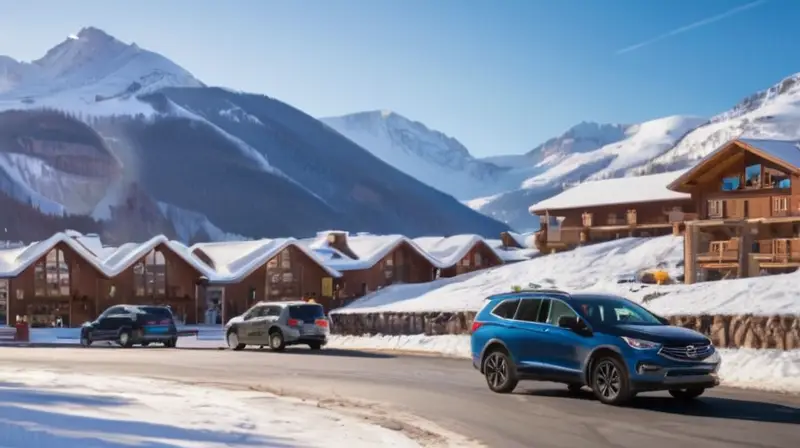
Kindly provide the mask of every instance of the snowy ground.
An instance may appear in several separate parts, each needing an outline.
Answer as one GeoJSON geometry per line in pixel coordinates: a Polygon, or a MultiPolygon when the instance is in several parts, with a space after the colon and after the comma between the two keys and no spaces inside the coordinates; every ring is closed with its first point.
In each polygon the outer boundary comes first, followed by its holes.
{"type": "Polygon", "coordinates": [[[221,390],[146,379],[79,375],[62,372],[2,368],[0,374],[0,446],[7,448],[60,447],[66,448],[121,447],[173,448],[184,447],[366,447],[415,447],[419,445],[399,432],[370,424],[356,418],[339,414],[295,400],[254,392],[221,390]]]}
{"type": "MultiPolygon", "coordinates": [[[[724,385],[733,387],[748,388],[770,391],[800,393],[800,350],[785,351],[773,350],[730,349],[719,349],[723,360],[720,375],[724,385]]],[[[379,336],[333,336],[330,342],[331,347],[352,349],[414,351],[463,358],[471,358],[469,336],[457,335],[427,336],[423,335],[405,336],[379,336]]]]}
{"type": "Polygon", "coordinates": [[[617,277],[659,267],[666,270],[674,277],[682,273],[683,237],[664,236],[655,238],[628,238],[582,247],[566,252],[538,257],[532,260],[423,284],[394,285],[371,294],[334,313],[449,311],[479,310],[484,302],[484,298],[492,294],[509,291],[513,285],[526,286],[531,283],[574,291],[593,291],[621,294],[633,300],[643,301],[646,296],[654,292],[670,293],[647,302],[645,306],[664,316],[683,314],[800,314],[800,297],[795,286],[800,278],[800,273],[747,279],[700,283],[692,285],[676,284],[659,286],[655,285],[617,284],[617,277]]]}

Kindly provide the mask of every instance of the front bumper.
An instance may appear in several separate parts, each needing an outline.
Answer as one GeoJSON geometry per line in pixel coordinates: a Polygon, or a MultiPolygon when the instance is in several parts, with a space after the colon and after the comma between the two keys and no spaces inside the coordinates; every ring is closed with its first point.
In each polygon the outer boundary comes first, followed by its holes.
{"type": "Polygon", "coordinates": [[[654,353],[650,355],[641,357],[629,365],[632,389],[638,392],[645,391],[654,391],[691,388],[697,387],[710,388],[720,385],[718,373],[721,363],[720,355],[716,352],[709,357],[701,361],[685,362],[673,361],[654,353]]]}

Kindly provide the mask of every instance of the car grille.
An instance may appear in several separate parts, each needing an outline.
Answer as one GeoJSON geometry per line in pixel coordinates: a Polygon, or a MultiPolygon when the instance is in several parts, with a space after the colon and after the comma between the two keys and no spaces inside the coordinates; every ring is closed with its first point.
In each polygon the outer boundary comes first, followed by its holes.
{"type": "Polygon", "coordinates": [[[700,361],[706,359],[714,353],[714,348],[711,344],[705,343],[704,344],[682,345],[666,345],[661,348],[658,353],[667,358],[683,361],[700,361]]]}

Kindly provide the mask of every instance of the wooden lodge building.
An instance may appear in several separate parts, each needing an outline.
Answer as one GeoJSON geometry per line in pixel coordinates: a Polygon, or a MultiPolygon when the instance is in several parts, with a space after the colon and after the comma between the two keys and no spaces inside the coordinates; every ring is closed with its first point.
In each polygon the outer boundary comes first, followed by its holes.
{"type": "Polygon", "coordinates": [[[622,178],[584,182],[570,188],[555,196],[530,206],[529,211],[540,218],[540,229],[535,235],[535,244],[541,253],[549,253],[571,249],[579,245],[606,241],[626,237],[642,237],[663,235],[680,232],[682,222],[696,218],[695,203],[688,193],[672,191],[666,187],[682,173],[671,172],[637,177],[622,178]]]}
{"type": "Polygon", "coordinates": [[[683,173],[669,185],[670,190],[691,195],[694,206],[699,213],[698,219],[687,223],[684,244],[686,283],[727,278],[747,277],[792,271],[800,267],[800,166],[800,148],[795,141],[740,139],[727,143],[704,158],[691,169],[683,173]]]}
{"type": "Polygon", "coordinates": [[[118,247],[104,247],[97,236],[68,231],[34,244],[0,248],[0,325],[13,325],[17,316],[24,317],[35,327],[75,327],[95,317],[110,306],[122,304],[169,304],[179,321],[188,324],[220,324],[243,312],[257,301],[312,298],[330,310],[373,291],[395,283],[418,283],[501,265],[512,258],[474,234],[443,238],[425,238],[414,240],[398,235],[381,236],[340,232],[322,232],[317,238],[298,240],[292,238],[196,244],[189,247],[160,235],[142,243],[128,243],[118,247]]]}

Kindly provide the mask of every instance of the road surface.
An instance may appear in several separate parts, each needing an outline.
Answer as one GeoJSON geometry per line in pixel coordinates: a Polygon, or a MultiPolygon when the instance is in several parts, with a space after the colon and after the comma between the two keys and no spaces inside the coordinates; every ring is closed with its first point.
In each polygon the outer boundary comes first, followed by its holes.
{"type": "Polygon", "coordinates": [[[589,392],[577,397],[567,395],[565,386],[545,383],[521,383],[516,393],[509,395],[494,394],[488,390],[481,375],[474,371],[469,361],[431,357],[358,352],[332,349],[315,352],[300,348],[274,353],[264,350],[227,351],[209,349],[119,348],[6,348],[0,348],[0,365],[36,368],[59,368],[77,372],[142,376],[227,387],[249,387],[295,395],[379,402],[381,409],[391,412],[407,412],[432,421],[449,430],[499,448],[599,447],[664,448],[687,447],[720,448],[747,447],[768,447],[795,448],[800,446],[800,397],[722,388],[711,391],[695,404],[680,404],[664,393],[641,395],[627,408],[610,407],[594,401],[589,392]]]}

